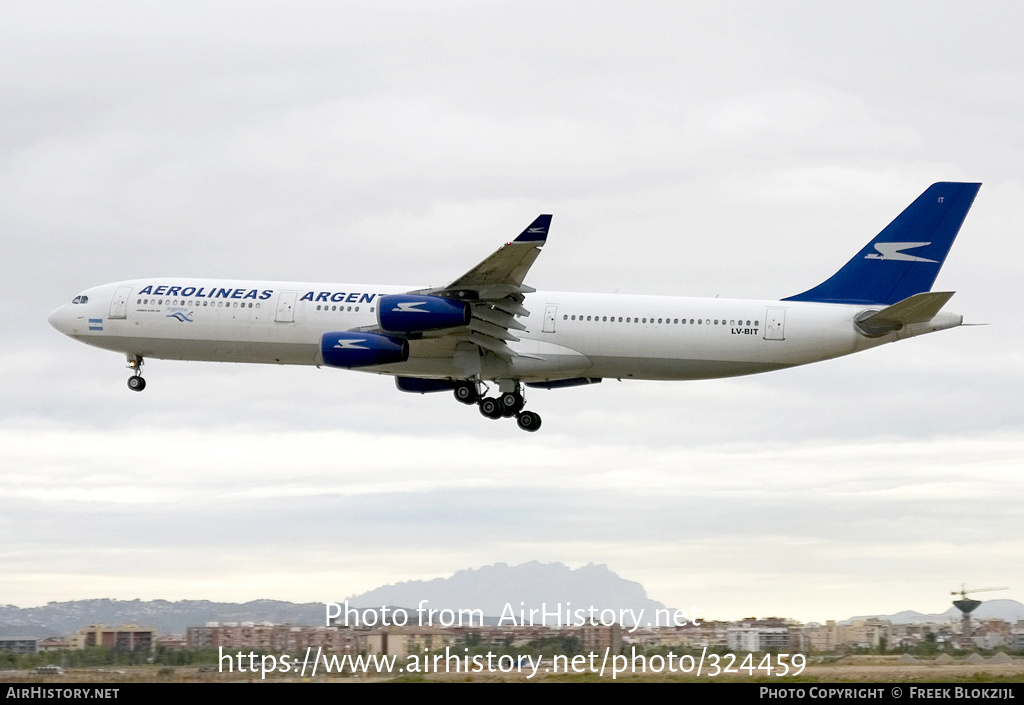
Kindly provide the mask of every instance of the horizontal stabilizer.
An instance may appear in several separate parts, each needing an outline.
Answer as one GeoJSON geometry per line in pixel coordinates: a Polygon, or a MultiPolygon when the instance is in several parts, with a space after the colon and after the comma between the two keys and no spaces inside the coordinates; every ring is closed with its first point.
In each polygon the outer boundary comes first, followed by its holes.
{"type": "Polygon", "coordinates": [[[873,312],[855,321],[858,328],[867,337],[876,337],[901,329],[907,325],[931,321],[954,294],[956,292],[927,292],[914,295],[881,310],[873,312]]]}

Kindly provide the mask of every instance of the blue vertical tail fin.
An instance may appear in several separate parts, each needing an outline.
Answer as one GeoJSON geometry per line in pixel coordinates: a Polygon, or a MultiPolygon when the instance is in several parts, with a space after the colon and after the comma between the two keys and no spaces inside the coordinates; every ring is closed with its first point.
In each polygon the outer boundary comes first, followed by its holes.
{"type": "Polygon", "coordinates": [[[861,304],[894,304],[916,294],[930,290],[980,188],[980,183],[939,182],[932,185],[885,228],[842,268],[826,281],[811,289],[782,300],[861,304]]]}

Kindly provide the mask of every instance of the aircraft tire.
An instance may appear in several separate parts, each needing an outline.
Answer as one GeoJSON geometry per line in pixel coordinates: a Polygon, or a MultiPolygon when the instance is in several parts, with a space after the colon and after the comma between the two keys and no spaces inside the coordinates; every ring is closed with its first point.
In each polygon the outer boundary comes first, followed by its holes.
{"type": "Polygon", "coordinates": [[[144,378],[140,376],[133,376],[127,379],[127,383],[128,387],[133,391],[140,392],[144,390],[146,386],[146,382],[144,378]]]}
{"type": "Polygon", "coordinates": [[[505,409],[505,416],[510,417],[516,415],[523,409],[525,402],[521,394],[515,392],[512,392],[501,395],[501,401],[505,409]]]}
{"type": "Polygon", "coordinates": [[[530,432],[535,432],[541,427],[541,418],[539,414],[531,411],[526,411],[516,415],[517,423],[520,429],[530,432]]]}
{"type": "Polygon", "coordinates": [[[456,384],[453,392],[456,400],[463,404],[470,405],[477,403],[479,399],[479,395],[474,385],[464,382],[456,384]]]}
{"type": "Polygon", "coordinates": [[[504,408],[499,398],[485,398],[480,401],[479,405],[481,414],[490,419],[497,419],[502,417],[504,413],[504,408]]]}

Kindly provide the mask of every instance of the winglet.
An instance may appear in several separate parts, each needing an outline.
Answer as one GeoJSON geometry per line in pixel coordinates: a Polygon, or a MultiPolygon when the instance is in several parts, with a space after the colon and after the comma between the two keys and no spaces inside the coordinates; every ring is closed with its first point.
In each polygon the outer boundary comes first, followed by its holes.
{"type": "Polygon", "coordinates": [[[546,240],[552,218],[552,214],[542,214],[537,217],[514,241],[520,243],[537,243],[542,246],[546,240]]]}

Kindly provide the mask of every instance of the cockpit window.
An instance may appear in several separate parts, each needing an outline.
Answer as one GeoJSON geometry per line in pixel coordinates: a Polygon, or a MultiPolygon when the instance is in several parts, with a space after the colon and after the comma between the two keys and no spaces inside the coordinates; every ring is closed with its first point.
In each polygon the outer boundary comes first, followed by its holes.
{"type": "Polygon", "coordinates": [[[88,296],[84,295],[80,295],[75,297],[72,301],[73,304],[84,304],[88,303],[88,296]]]}

